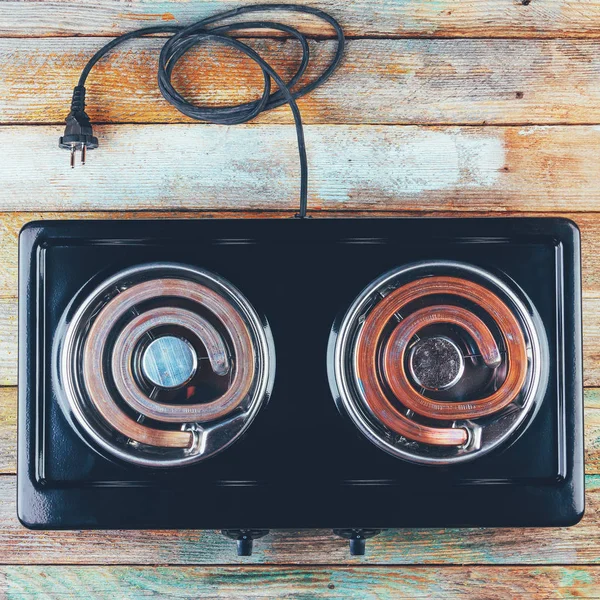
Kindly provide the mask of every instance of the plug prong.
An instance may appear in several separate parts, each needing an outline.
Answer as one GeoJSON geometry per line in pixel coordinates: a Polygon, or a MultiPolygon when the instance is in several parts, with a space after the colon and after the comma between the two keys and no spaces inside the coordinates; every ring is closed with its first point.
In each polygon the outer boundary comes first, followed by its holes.
{"type": "Polygon", "coordinates": [[[87,150],[91,150],[98,147],[98,139],[93,135],[92,126],[89,117],[85,111],[85,88],[78,86],[74,89],[73,98],[71,104],[71,110],[64,121],[66,122],[64,133],[59,139],[59,147],[70,152],[70,167],[75,169],[76,157],[81,150],[81,165],[85,165],[87,154],[87,150]]]}

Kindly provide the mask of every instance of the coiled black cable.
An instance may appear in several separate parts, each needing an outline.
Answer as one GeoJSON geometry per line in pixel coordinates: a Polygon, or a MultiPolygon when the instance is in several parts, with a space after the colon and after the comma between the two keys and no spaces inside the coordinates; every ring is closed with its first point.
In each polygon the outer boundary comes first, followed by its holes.
{"type": "Polygon", "coordinates": [[[315,8],[290,4],[257,4],[219,13],[201,20],[189,26],[158,26],[139,29],[120,36],[108,43],[95,53],[82,71],[67,122],[67,130],[59,145],[73,151],[79,146],[84,154],[86,148],[97,147],[97,139],[92,137],[91,126],[85,114],[85,82],[92,68],[101,58],[118,45],[128,40],[153,34],[168,33],[174,34],[165,43],[160,53],[158,71],[158,86],[164,98],[182,113],[194,119],[216,124],[231,125],[248,122],[261,113],[288,103],[293,113],[298,143],[301,176],[299,217],[305,217],[307,210],[308,167],[302,121],[296,100],[313,90],[327,80],[339,65],[343,54],[345,41],[343,32],[338,22],[328,14],[315,8]],[[171,75],[177,61],[191,48],[203,42],[217,42],[237,49],[257,63],[263,72],[264,88],[260,98],[240,105],[217,107],[198,106],[189,102],[176,91],[171,82],[171,75]],[[316,16],[332,26],[337,37],[337,46],[335,54],[325,70],[313,81],[297,89],[293,89],[304,73],[310,60],[309,48],[306,36],[293,27],[275,22],[261,21],[236,22],[219,26],[207,27],[223,20],[258,11],[263,12],[286,11],[304,13],[316,16]],[[245,29],[277,30],[292,36],[300,42],[302,49],[302,59],[296,72],[286,83],[277,73],[255,50],[233,37],[230,33],[245,29]],[[69,128],[69,117],[74,120],[79,129],[69,128]],[[271,94],[271,79],[279,88],[271,94]]]}

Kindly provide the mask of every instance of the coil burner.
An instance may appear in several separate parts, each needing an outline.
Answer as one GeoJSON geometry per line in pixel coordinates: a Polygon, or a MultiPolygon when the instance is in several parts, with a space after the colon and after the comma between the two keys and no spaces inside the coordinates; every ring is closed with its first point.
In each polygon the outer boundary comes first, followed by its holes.
{"type": "Polygon", "coordinates": [[[338,405],[368,439],[391,454],[417,463],[440,464],[463,462],[485,454],[510,438],[516,439],[516,432],[535,412],[544,394],[547,380],[548,348],[543,326],[533,306],[521,291],[478,267],[456,262],[422,262],[394,270],[371,283],[356,299],[332,334],[329,357],[330,384],[338,405]]]}
{"type": "Polygon", "coordinates": [[[168,263],[152,263],[122,271],[101,284],[82,301],[74,300],[63,317],[56,347],[59,387],[65,412],[85,440],[119,458],[145,466],[166,466],[186,464],[207,458],[229,446],[246,430],[271,391],[274,377],[274,353],[269,328],[238,290],[222,278],[201,269],[168,263]]]}

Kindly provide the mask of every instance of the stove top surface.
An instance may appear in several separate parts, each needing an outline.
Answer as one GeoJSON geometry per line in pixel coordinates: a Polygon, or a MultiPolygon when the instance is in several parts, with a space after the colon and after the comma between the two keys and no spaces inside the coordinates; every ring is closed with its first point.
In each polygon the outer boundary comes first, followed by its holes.
{"type": "MultiPolygon", "coordinates": [[[[477,219],[405,219],[372,219],[101,221],[38,222],[25,226],[20,238],[19,431],[18,509],[21,522],[35,528],[348,528],[569,525],[583,514],[582,380],[579,234],[573,223],[558,219],[501,218],[477,219]],[[70,420],[56,372],[63,315],[99,284],[124,270],[154,263],[186,265],[213,273],[234,285],[267,323],[276,365],[272,386],[239,439],[213,456],[185,466],[151,467],[122,460],[82,433],[70,420]],[[386,272],[423,261],[456,262],[482,269],[529,301],[544,331],[543,387],[534,410],[499,447],[464,463],[421,464],[396,457],[369,439],[342,407],[330,380],[333,347],[343,316],[361,291],[386,272]]],[[[190,362],[182,380],[192,373],[190,362]]]]}

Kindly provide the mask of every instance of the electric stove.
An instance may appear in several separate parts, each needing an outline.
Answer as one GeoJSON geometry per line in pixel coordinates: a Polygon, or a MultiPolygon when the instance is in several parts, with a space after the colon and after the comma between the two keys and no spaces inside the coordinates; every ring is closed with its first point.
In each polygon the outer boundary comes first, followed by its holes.
{"type": "Polygon", "coordinates": [[[19,520],[30,528],[217,528],[238,542],[238,553],[249,554],[253,540],[276,528],[331,528],[350,541],[353,554],[364,552],[364,540],[387,527],[564,526],[578,522],[584,511],[580,251],[579,230],[568,220],[519,218],[455,219],[434,218],[318,219],[269,220],[49,221],[26,224],[20,236],[18,507],[19,520]]]}

